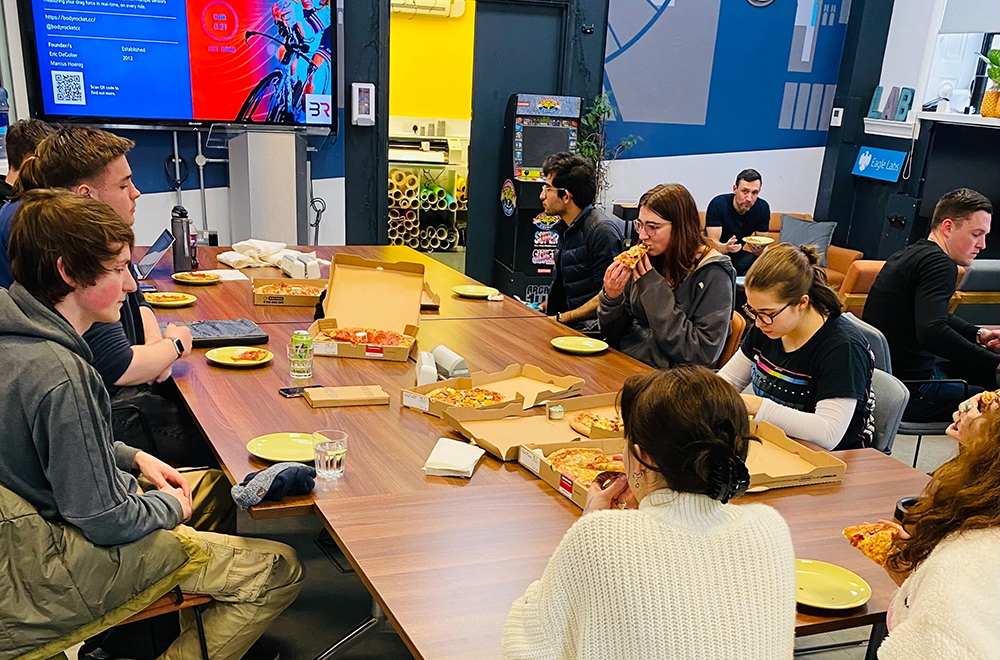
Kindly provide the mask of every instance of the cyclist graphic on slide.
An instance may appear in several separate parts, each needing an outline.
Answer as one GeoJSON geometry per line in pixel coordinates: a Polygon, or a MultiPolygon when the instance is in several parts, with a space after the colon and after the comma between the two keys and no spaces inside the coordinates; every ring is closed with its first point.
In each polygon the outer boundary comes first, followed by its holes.
{"type": "Polygon", "coordinates": [[[253,37],[261,37],[279,44],[276,55],[280,65],[258,82],[241,106],[236,122],[306,123],[306,94],[330,94],[332,87],[332,61],[328,39],[324,39],[331,26],[332,13],[329,0],[277,0],[271,6],[271,14],[278,36],[252,30],[245,33],[247,43],[253,37]]]}

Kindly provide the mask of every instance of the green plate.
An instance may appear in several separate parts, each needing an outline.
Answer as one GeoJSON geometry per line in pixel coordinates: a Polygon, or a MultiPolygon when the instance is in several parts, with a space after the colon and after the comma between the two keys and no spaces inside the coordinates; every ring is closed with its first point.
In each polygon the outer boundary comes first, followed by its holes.
{"type": "Polygon", "coordinates": [[[771,237],[765,236],[748,236],[743,239],[744,243],[761,246],[765,246],[774,243],[775,239],[771,237]]]}
{"type": "Polygon", "coordinates": [[[313,440],[312,434],[302,433],[287,432],[267,434],[253,439],[247,445],[248,451],[253,455],[264,460],[275,462],[310,462],[314,461],[313,440]]]}
{"type": "Polygon", "coordinates": [[[484,299],[499,292],[496,288],[479,285],[459,285],[451,288],[452,292],[461,297],[479,299],[484,299]]]}
{"type": "Polygon", "coordinates": [[[608,344],[601,340],[587,337],[573,336],[565,336],[552,339],[550,343],[555,348],[562,351],[575,354],[586,355],[599,353],[608,349],[608,344]]]}
{"type": "Polygon", "coordinates": [[[251,347],[237,346],[214,348],[206,352],[206,358],[213,363],[224,366],[239,367],[254,367],[267,363],[273,359],[273,353],[265,349],[251,347]],[[262,351],[263,355],[256,359],[234,359],[245,351],[262,351]]]}
{"type": "Polygon", "coordinates": [[[866,603],[871,598],[871,590],[866,581],[856,574],[842,567],[822,561],[803,559],[796,559],[796,599],[798,603],[813,607],[837,610],[853,609],[866,603]]]}

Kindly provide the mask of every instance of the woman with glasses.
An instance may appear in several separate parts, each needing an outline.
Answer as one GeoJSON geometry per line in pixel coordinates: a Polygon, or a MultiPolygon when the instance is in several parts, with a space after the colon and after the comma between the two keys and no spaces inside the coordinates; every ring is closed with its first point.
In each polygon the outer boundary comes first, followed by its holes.
{"type": "Polygon", "coordinates": [[[790,436],[812,442],[828,450],[858,448],[871,445],[874,434],[874,398],[871,387],[874,359],[869,344],[848,320],[840,317],[840,303],[835,293],[826,284],[825,274],[812,247],[783,243],[767,249],[748,271],[745,282],[747,301],[743,311],[755,322],[742,339],[741,348],[718,374],[741,392],[751,383],[753,394],[742,393],[749,413],[782,429],[790,436]]]}
{"type": "Polygon", "coordinates": [[[729,334],[735,293],[735,272],[729,257],[718,252],[704,233],[694,199],[685,187],[679,184],[662,184],[645,193],[639,200],[639,217],[635,224],[639,240],[649,249],[633,270],[615,261],[607,270],[599,297],[598,318],[601,332],[613,346],[636,359],[655,367],[664,368],[679,364],[715,366],[729,334]]]}

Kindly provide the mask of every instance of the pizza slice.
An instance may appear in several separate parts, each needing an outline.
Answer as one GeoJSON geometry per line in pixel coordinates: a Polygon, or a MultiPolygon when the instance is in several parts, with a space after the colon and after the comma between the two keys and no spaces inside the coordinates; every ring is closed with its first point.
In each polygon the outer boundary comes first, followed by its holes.
{"type": "Polygon", "coordinates": [[[864,523],[859,525],[849,526],[843,530],[843,534],[854,547],[881,566],[885,566],[888,555],[898,530],[895,526],[883,523],[864,523]]]}
{"type": "Polygon", "coordinates": [[[644,243],[638,243],[614,258],[614,261],[620,263],[630,269],[634,269],[638,262],[646,255],[648,248],[644,243]]]}
{"type": "Polygon", "coordinates": [[[460,390],[449,387],[441,387],[430,392],[427,396],[432,401],[437,401],[452,406],[471,408],[479,408],[503,402],[507,400],[502,394],[482,388],[473,388],[465,390],[460,390]]]}
{"type": "Polygon", "coordinates": [[[618,417],[610,418],[587,411],[583,411],[570,416],[568,421],[572,429],[577,432],[586,437],[590,437],[594,427],[613,432],[621,432],[624,430],[622,421],[618,417]]]}
{"type": "Polygon", "coordinates": [[[994,391],[985,391],[979,399],[978,406],[981,412],[986,412],[989,408],[1000,400],[1000,390],[994,391]]]}
{"type": "Polygon", "coordinates": [[[247,361],[258,361],[267,357],[269,351],[262,349],[246,349],[236,352],[231,356],[232,362],[247,361]]]}

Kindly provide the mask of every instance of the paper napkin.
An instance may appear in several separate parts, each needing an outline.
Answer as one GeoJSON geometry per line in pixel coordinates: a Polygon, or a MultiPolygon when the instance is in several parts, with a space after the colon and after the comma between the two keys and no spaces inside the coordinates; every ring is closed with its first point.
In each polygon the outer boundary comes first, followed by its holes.
{"type": "Polygon", "coordinates": [[[446,438],[439,438],[422,470],[429,476],[450,476],[470,478],[479,460],[485,452],[483,449],[466,443],[446,438]]]}

